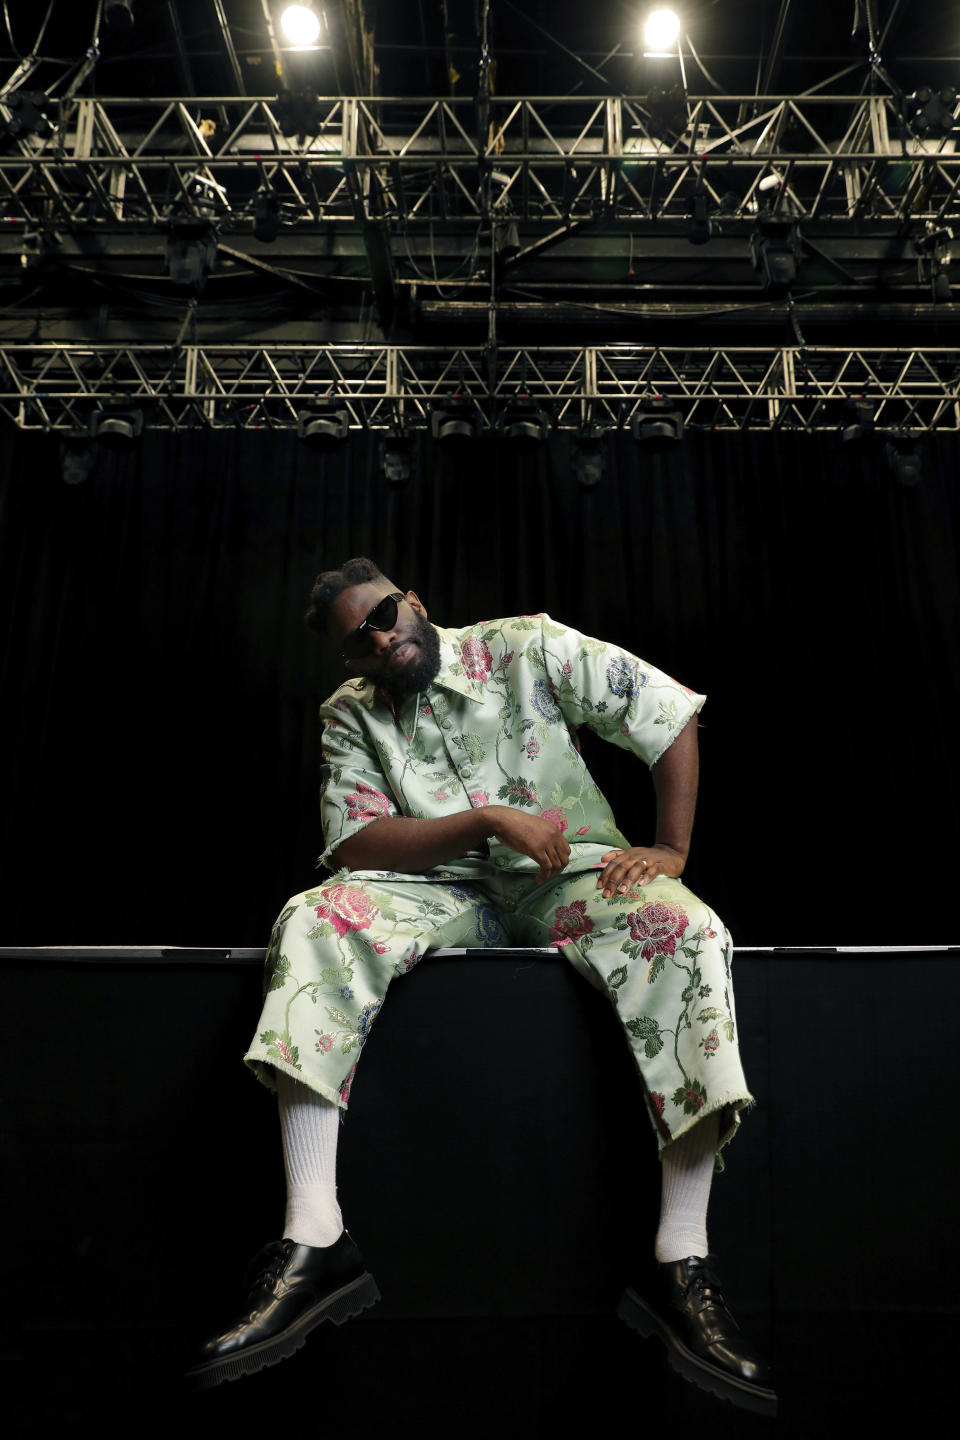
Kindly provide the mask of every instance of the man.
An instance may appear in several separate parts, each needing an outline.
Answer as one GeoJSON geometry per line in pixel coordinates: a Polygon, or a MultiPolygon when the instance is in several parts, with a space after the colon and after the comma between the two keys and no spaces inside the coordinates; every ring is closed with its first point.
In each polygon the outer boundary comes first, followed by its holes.
{"type": "Polygon", "coordinates": [[[317,577],[307,619],[342,652],[349,677],[324,706],[323,864],[336,871],[332,880],[288,902],[270,937],[264,1010],[246,1061],[279,1098],[287,1183],[285,1236],[264,1251],[244,1316],[206,1343],[192,1374],[203,1385],[255,1371],[292,1353],[322,1318],[342,1321],[380,1298],[336,1204],[335,1165],[338,1118],[347,1105],[359,1053],[394,976],[406,973],[429,947],[551,943],[612,1000],[635,1058],[661,1151],[663,1182],[655,1268],[647,1294],[627,1288],[618,1312],[635,1330],[663,1339],[674,1367],[703,1387],[754,1410],[772,1414],[776,1401],[764,1367],[726,1307],[707,1243],[706,1212],[714,1163],[750,1101],[738,1054],[730,974],[731,944],[721,920],[680,883],[691,835],[698,775],[696,717],[704,699],[635,657],[539,615],[485,622],[458,631],[435,628],[414,591],[403,592],[363,557],[317,577]],[[657,836],[653,846],[630,846],[580,757],[576,733],[584,724],[649,764],[657,800],[657,836]]]}

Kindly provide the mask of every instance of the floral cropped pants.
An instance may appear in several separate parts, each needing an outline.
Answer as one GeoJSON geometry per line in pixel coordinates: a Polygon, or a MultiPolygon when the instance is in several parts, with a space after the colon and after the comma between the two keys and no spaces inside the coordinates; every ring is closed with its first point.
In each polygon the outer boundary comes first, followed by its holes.
{"type": "Polygon", "coordinates": [[[395,977],[409,972],[428,949],[440,947],[554,946],[612,1001],[634,1057],[661,1149],[708,1113],[721,1112],[719,1146],[735,1134],[740,1110],[752,1104],[740,1062],[731,977],[732,944],[722,921],[678,880],[663,876],[627,894],[604,898],[594,870],[563,875],[542,886],[529,874],[494,874],[482,881],[366,878],[362,872],[346,873],[287,902],[273,929],[266,961],[264,1004],[256,1036],[244,1059],[265,1085],[274,1088],[273,1070],[281,1070],[345,1109],[360,1052],[395,977]]]}

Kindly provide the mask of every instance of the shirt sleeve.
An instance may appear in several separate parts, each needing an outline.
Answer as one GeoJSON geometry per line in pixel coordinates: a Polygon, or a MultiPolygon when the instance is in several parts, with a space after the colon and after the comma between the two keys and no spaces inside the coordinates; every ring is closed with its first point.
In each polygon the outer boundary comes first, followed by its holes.
{"type": "Polygon", "coordinates": [[[706,700],[706,696],[690,690],[660,670],[627,651],[562,626],[544,615],[542,619],[543,653],[550,687],[563,716],[572,727],[587,726],[605,739],[632,752],[652,767],[706,700]]]}
{"type": "Polygon", "coordinates": [[[400,814],[383,771],[375,744],[358,725],[357,718],[343,701],[321,706],[320,713],[325,722],[321,743],[323,762],[321,790],[321,823],[326,847],[316,863],[332,869],[337,867],[330,857],[341,843],[373,821],[400,814]]]}

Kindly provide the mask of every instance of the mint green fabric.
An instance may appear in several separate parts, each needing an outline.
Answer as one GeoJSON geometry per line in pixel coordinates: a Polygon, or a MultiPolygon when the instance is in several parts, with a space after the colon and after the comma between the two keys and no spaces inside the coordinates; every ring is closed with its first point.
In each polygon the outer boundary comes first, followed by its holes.
{"type": "MultiPolygon", "coordinates": [[[[320,710],[325,722],[323,750],[328,772],[322,798],[322,821],[326,845],[320,862],[335,869],[337,845],[373,820],[390,814],[430,819],[467,808],[502,803],[544,815],[564,830],[572,851],[567,870],[592,868],[607,849],[628,847],[608,803],[588,773],[579,752],[575,731],[584,725],[652,766],[706,699],[627,652],[538,615],[485,622],[458,631],[441,629],[441,670],[425,694],[409,698],[397,717],[368,680],[347,680],[320,710]]],[[[492,842],[487,853],[477,851],[444,866],[442,873],[482,878],[490,868],[535,871],[535,861],[492,842]]]]}
{"type": "Polygon", "coordinates": [[[636,1062],[659,1145],[666,1145],[707,1113],[720,1113],[720,1147],[735,1133],[741,1109],[751,1103],[740,1062],[731,976],[732,944],[721,919],[678,880],[664,877],[605,900],[595,875],[602,853],[630,845],[580,758],[575,731],[584,723],[652,766],[705,699],[636,657],[539,616],[486,622],[462,631],[441,630],[442,669],[432,687],[394,712],[368,682],[347,681],[324,706],[324,760],[329,768],[322,800],[326,861],[335,864],[338,843],[380,817],[400,814],[426,818],[493,803],[521,806],[550,820],[566,833],[573,852],[562,876],[538,886],[535,862],[496,844],[423,875],[348,870],[287,902],[274,927],[268,951],[263,1012],[245,1061],[266,1085],[280,1069],[346,1109],[359,1055],[394,978],[408,972],[431,947],[552,946],[611,999],[636,1062]]]}
{"type": "MultiPolygon", "coordinates": [[[[280,1069],[346,1109],[361,1049],[379,1014],[392,979],[407,974],[431,947],[490,948],[505,944],[556,945],[558,958],[537,957],[537,963],[556,964],[562,956],[612,1001],[641,1076],[650,1116],[660,1147],[681,1135],[704,1114],[721,1112],[719,1147],[735,1134],[740,1110],[751,1102],[740,1063],[731,977],[732,945],[720,919],[678,880],[666,877],[605,900],[593,872],[568,872],[543,887],[530,875],[492,872],[485,881],[375,881],[343,872],[332,881],[289,901],[275,925],[268,954],[265,1005],[245,1061],[270,1089],[273,1069],[280,1069]]],[[[503,1064],[523,1063],[521,1056],[503,1056],[503,1064]]]]}

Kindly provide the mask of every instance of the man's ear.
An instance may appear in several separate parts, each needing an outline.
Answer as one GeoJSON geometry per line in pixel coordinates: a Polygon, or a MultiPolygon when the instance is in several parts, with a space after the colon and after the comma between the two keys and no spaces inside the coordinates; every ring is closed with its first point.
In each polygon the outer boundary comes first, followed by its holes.
{"type": "Polygon", "coordinates": [[[429,618],[426,608],[414,590],[409,590],[406,594],[405,598],[412,608],[425,619],[429,618]]]}

